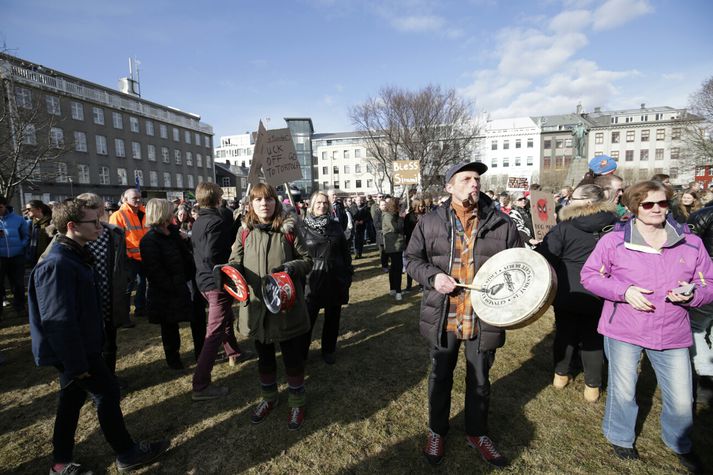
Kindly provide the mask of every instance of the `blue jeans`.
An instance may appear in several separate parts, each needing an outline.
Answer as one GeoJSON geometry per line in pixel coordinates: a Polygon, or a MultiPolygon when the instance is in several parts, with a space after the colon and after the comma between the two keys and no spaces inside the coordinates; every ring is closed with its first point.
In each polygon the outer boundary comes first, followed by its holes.
{"type": "Polygon", "coordinates": [[[129,294],[128,301],[130,310],[130,295],[136,286],[136,293],[134,301],[135,311],[141,312],[145,309],[146,303],[146,278],[142,268],[142,263],[134,259],[128,258],[128,268],[129,280],[127,288],[127,294],[129,294]],[[138,287],[135,285],[138,277],[138,287]]]}
{"type": "Polygon", "coordinates": [[[692,449],[690,434],[693,425],[692,402],[692,374],[688,348],[661,350],[652,350],[604,336],[604,350],[609,361],[608,374],[609,379],[605,411],[602,428],[605,437],[614,445],[631,448],[634,444],[635,436],[635,427],[638,410],[635,394],[638,377],[638,367],[642,351],[644,350],[656,374],[657,382],[661,390],[663,407],[660,419],[662,441],[677,454],[689,453],[692,449]]]}
{"type": "Polygon", "coordinates": [[[713,377],[713,350],[706,340],[706,335],[710,339],[711,331],[713,323],[713,304],[709,304],[698,308],[693,308],[689,310],[694,341],[694,345],[691,349],[691,353],[696,373],[701,376],[706,376],[713,377]]]}

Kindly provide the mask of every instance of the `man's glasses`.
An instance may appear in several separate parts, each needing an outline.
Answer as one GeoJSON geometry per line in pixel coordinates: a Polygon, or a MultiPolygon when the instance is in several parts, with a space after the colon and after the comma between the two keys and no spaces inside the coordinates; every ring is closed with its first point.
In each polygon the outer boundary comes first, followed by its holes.
{"type": "Polygon", "coordinates": [[[77,223],[91,223],[98,227],[101,226],[101,222],[98,218],[94,220],[81,220],[75,222],[77,223]]]}
{"type": "Polygon", "coordinates": [[[655,206],[653,205],[657,205],[661,208],[668,208],[670,203],[666,200],[660,200],[662,201],[654,202],[641,202],[639,206],[645,210],[650,210],[655,206]]]}

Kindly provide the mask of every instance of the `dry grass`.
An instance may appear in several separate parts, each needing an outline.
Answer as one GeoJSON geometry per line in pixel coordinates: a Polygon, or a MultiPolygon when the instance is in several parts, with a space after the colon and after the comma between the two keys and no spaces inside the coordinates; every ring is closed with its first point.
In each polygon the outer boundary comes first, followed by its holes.
{"type": "MultiPolygon", "coordinates": [[[[196,404],[190,401],[191,368],[182,374],[171,370],[164,363],[158,327],[144,322],[119,333],[119,374],[132,385],[122,404],[129,430],[137,438],[171,437],[172,449],[163,459],[141,473],[483,473],[491,471],[464,442],[463,410],[464,376],[463,357],[459,362],[453,394],[451,431],[446,444],[447,457],[442,466],[432,470],[420,454],[426,428],[428,349],[417,328],[420,294],[409,294],[398,304],[387,295],[388,277],[380,272],[373,252],[357,263],[357,276],[352,291],[352,304],[344,310],[336,366],[326,366],[319,357],[318,338],[314,342],[307,370],[307,417],[303,429],[295,433],[286,431],[287,414],[284,375],[280,373],[282,404],[262,425],[252,426],[247,418],[259,395],[255,360],[234,369],[220,363],[214,370],[214,380],[231,387],[229,398],[196,404]]],[[[501,450],[513,460],[510,473],[681,473],[677,460],[659,439],[660,398],[651,369],[645,364],[640,384],[641,432],[637,444],[644,460],[627,463],[614,459],[599,429],[604,404],[589,405],[582,400],[582,376],[560,392],[551,387],[552,314],[524,329],[509,332],[507,345],[498,352],[492,376],[491,434],[501,450]]],[[[51,435],[56,403],[57,380],[54,369],[33,367],[27,325],[7,312],[0,328],[0,347],[9,361],[0,368],[0,473],[45,473],[51,460],[51,435]]],[[[103,439],[91,404],[85,405],[77,435],[76,460],[100,472],[115,473],[111,450],[103,439]]],[[[712,412],[698,413],[693,437],[707,465],[713,468],[712,412]]],[[[192,362],[189,329],[182,329],[184,362],[192,362]]]]}

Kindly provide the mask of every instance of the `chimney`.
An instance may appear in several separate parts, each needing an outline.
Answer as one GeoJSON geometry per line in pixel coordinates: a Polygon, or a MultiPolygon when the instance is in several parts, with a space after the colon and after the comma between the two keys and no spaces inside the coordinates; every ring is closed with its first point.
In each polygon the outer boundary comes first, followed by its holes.
{"type": "Polygon", "coordinates": [[[576,114],[582,114],[583,110],[583,108],[581,102],[577,104],[576,109],[576,114]]]}
{"type": "Polygon", "coordinates": [[[595,107],[594,110],[595,113],[601,113],[601,107],[595,107]]]}
{"type": "Polygon", "coordinates": [[[641,108],[642,110],[645,109],[646,104],[645,103],[641,103],[641,108]]]}

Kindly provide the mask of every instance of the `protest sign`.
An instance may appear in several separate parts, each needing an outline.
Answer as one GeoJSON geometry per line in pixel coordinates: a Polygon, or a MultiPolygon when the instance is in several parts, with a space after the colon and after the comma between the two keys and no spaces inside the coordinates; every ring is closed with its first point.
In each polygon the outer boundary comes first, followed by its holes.
{"type": "Polygon", "coordinates": [[[394,185],[405,185],[418,184],[420,172],[420,160],[395,160],[393,163],[393,173],[394,185]]]}
{"type": "Polygon", "coordinates": [[[293,181],[302,179],[302,175],[299,162],[297,159],[293,139],[289,128],[268,130],[264,136],[265,139],[262,145],[262,166],[267,182],[271,185],[276,186],[293,181]]]}
{"type": "Polygon", "coordinates": [[[516,176],[508,176],[507,185],[507,191],[513,192],[516,191],[528,191],[531,177],[528,175],[518,175],[516,176]]]}
{"type": "Polygon", "coordinates": [[[257,137],[253,152],[253,156],[248,176],[248,184],[253,185],[259,183],[259,172],[261,168],[264,157],[263,150],[267,132],[261,120],[260,119],[257,137]]]}
{"type": "Polygon", "coordinates": [[[541,191],[532,191],[530,194],[530,199],[531,213],[535,235],[535,239],[542,240],[549,230],[556,225],[555,206],[554,196],[549,193],[541,191]]]}

